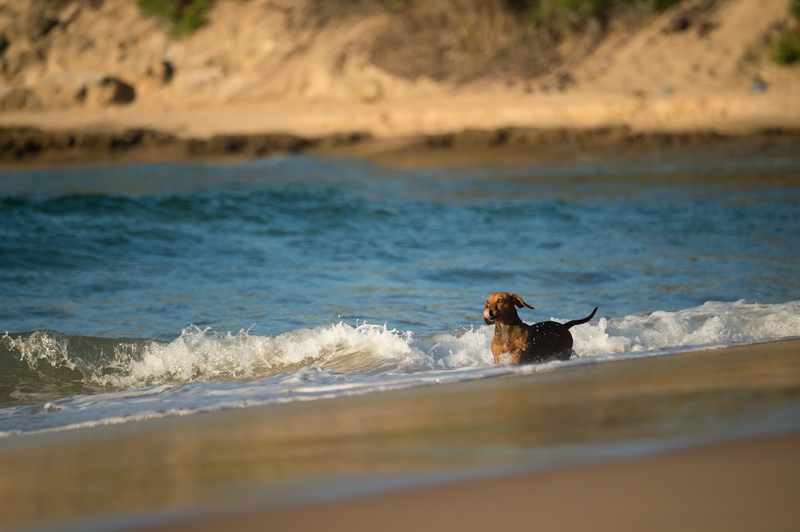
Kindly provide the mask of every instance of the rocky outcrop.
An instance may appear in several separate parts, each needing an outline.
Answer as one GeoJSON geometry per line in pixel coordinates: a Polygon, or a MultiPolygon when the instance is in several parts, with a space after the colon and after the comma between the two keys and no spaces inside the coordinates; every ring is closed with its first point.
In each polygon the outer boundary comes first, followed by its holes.
{"type": "Polygon", "coordinates": [[[136,96],[135,88],[117,78],[108,76],[100,76],[91,80],[78,90],[75,96],[76,103],[84,103],[90,106],[97,107],[102,107],[117,104],[124,104],[132,102],[136,96]]]}
{"type": "Polygon", "coordinates": [[[0,163],[112,161],[127,157],[127,160],[204,160],[224,158],[261,157],[284,153],[298,153],[314,150],[334,153],[364,144],[370,154],[413,153],[427,152],[432,154],[451,151],[469,153],[485,150],[502,149],[522,150],[527,156],[606,151],[610,147],[618,154],[620,150],[665,149],[686,147],[693,148],[755,146],[765,149],[775,145],[800,146],[800,128],[767,128],[742,134],[722,133],[712,130],[681,132],[638,132],[624,126],[588,129],[572,128],[541,129],[517,127],[492,130],[471,130],[435,135],[424,135],[406,140],[403,145],[384,151],[379,147],[368,148],[374,139],[370,134],[362,132],[337,133],[325,136],[311,137],[280,133],[241,135],[218,135],[208,138],[181,138],[173,134],[146,129],[130,129],[119,131],[60,131],[29,128],[0,128],[0,163]]]}
{"type": "Polygon", "coordinates": [[[139,83],[146,89],[148,82],[159,87],[170,82],[173,70],[163,58],[168,38],[156,38],[164,32],[163,24],[156,19],[144,17],[132,0],[28,0],[24,1],[0,0],[0,111],[23,111],[79,107],[83,106],[100,107],[127,104],[137,100],[139,83]],[[140,41],[155,37],[157,46],[141,46],[140,41]]]}
{"type": "Polygon", "coordinates": [[[18,128],[0,128],[0,162],[21,162],[35,160],[51,161],[90,160],[95,161],[112,160],[121,155],[138,154],[147,160],[147,155],[156,152],[156,158],[183,159],[209,159],[228,156],[245,157],[264,156],[279,153],[295,153],[313,149],[337,148],[360,143],[372,139],[369,134],[359,132],[341,133],[320,137],[304,137],[283,133],[247,135],[218,135],[208,139],[180,138],[173,134],[146,129],[128,129],[120,131],[72,130],[60,131],[22,127],[18,128]]]}
{"type": "Polygon", "coordinates": [[[93,155],[101,159],[106,158],[110,155],[124,151],[164,145],[176,142],[176,137],[172,134],[142,129],[133,129],[109,132],[95,131],[46,131],[24,127],[22,128],[0,128],[0,160],[17,161],[39,157],[45,155],[69,159],[70,154],[81,152],[82,158],[89,158],[93,155]]]}

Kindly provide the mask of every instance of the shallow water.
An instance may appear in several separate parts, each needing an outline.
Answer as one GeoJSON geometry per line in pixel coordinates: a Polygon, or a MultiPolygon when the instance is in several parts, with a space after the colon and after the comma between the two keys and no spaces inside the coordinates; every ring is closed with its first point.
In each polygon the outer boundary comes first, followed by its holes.
{"type": "Polygon", "coordinates": [[[576,358],[565,365],[671,353],[689,349],[800,336],[800,287],[796,264],[800,227],[800,156],[735,157],[716,154],[705,157],[594,161],[529,166],[398,170],[349,159],[289,156],[232,164],[151,164],[0,175],[0,332],[0,435],[174,415],[254,404],[316,398],[486,377],[518,371],[507,366],[494,367],[489,347],[492,331],[481,319],[483,302],[492,291],[514,291],[537,309],[520,311],[525,322],[581,318],[600,306],[596,320],[574,329],[576,358]]]}

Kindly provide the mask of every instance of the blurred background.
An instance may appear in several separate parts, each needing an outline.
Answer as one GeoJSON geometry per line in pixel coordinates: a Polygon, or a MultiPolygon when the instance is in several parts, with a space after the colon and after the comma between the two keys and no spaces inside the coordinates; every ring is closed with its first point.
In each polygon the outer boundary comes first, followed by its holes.
{"type": "Polygon", "coordinates": [[[0,7],[0,127],[29,125],[41,128],[112,127],[144,126],[191,137],[207,137],[217,133],[292,132],[309,135],[357,130],[382,138],[474,128],[624,125],[646,130],[797,125],[800,88],[800,0],[350,0],[335,2],[313,0],[1,0],[0,7]]]}

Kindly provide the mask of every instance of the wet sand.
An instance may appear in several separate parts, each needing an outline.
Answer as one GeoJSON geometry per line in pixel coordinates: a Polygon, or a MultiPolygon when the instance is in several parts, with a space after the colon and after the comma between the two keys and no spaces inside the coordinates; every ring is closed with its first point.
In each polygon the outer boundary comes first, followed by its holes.
{"type": "Polygon", "coordinates": [[[755,530],[792,531],[800,525],[800,506],[796,503],[800,488],[800,433],[700,447],[643,459],[608,463],[580,468],[438,486],[368,497],[356,500],[172,523],[142,528],[150,532],[200,532],[218,530],[254,531],[263,529],[292,530],[368,531],[443,530],[474,531],[497,530],[511,531],[548,530],[610,532],[639,531],[751,531],[755,530]]]}
{"type": "Polygon", "coordinates": [[[563,367],[523,375],[333,399],[267,406],[2,439],[0,443],[0,518],[6,530],[32,526],[81,529],[139,529],[157,525],[200,530],[201,525],[245,530],[249,527],[383,529],[414,527],[460,529],[529,527],[532,519],[548,528],[618,530],[665,529],[781,530],[798,522],[798,506],[790,504],[800,493],[800,435],[800,341],[793,340],[641,359],[563,367]]]}

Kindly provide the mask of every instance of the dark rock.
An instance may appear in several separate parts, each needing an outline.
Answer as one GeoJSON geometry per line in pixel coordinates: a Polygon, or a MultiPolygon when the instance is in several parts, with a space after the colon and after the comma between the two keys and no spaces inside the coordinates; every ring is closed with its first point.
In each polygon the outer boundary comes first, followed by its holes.
{"type": "Polygon", "coordinates": [[[169,83],[172,79],[174,75],[174,67],[169,61],[163,60],[161,61],[157,61],[150,65],[147,70],[147,76],[155,80],[160,83],[165,84],[169,83]]]}
{"type": "Polygon", "coordinates": [[[50,15],[45,9],[43,4],[32,2],[30,8],[21,19],[21,34],[32,41],[37,40],[46,35],[58,24],[58,20],[50,15]]]}
{"type": "Polygon", "coordinates": [[[135,88],[115,77],[105,76],[90,81],[78,90],[76,97],[76,101],[96,107],[103,107],[118,104],[124,104],[132,102],[136,96],[135,88]]]}

